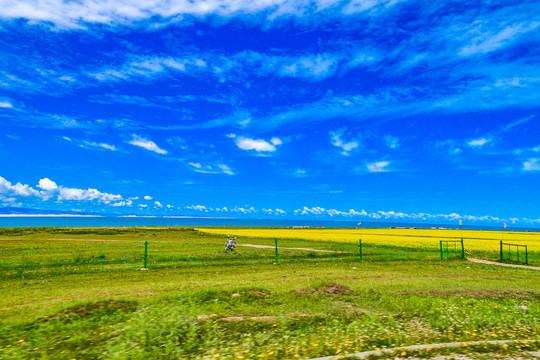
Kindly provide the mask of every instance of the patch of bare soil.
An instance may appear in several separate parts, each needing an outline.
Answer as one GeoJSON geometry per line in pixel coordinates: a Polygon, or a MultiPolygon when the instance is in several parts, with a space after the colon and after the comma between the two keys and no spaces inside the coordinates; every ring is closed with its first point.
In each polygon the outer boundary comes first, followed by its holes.
{"type": "Polygon", "coordinates": [[[95,315],[115,312],[120,310],[121,311],[130,312],[136,310],[136,304],[132,302],[110,300],[106,301],[84,304],[71,307],[49,316],[44,316],[39,319],[38,322],[46,322],[55,319],[86,318],[89,318],[95,315]]]}
{"type": "Polygon", "coordinates": [[[263,289],[246,289],[241,291],[240,292],[240,293],[246,295],[248,294],[256,297],[260,297],[262,298],[267,297],[271,295],[271,292],[267,290],[263,289]]]}
{"type": "Polygon", "coordinates": [[[345,286],[333,283],[329,284],[326,284],[315,289],[298,289],[292,291],[298,294],[321,295],[333,295],[348,294],[353,292],[352,290],[345,286]]]}

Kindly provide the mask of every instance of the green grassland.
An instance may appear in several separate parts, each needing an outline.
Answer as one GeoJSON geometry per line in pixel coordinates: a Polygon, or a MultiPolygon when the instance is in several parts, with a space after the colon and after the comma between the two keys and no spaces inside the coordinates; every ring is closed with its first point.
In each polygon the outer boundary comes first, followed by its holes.
{"type": "MultiPolygon", "coordinates": [[[[364,247],[364,261],[359,261],[357,243],[286,238],[279,240],[279,264],[275,264],[274,249],[239,246],[234,252],[224,252],[225,240],[223,236],[181,227],[153,228],[22,228],[0,229],[0,359],[287,359],[308,358],[417,344],[503,339],[540,340],[540,271],[471,263],[460,259],[440,260],[439,249],[380,244],[364,247]],[[147,270],[142,270],[145,240],[148,244],[147,270]],[[308,248],[333,251],[321,252],[280,248],[308,248]]],[[[507,346],[479,346],[400,355],[429,357],[436,353],[464,352],[472,356],[526,357],[529,349],[538,349],[538,343],[516,343],[507,346]]],[[[249,244],[274,245],[274,239],[262,236],[249,238],[249,244]]],[[[239,239],[239,244],[246,243],[248,239],[239,239]]]]}

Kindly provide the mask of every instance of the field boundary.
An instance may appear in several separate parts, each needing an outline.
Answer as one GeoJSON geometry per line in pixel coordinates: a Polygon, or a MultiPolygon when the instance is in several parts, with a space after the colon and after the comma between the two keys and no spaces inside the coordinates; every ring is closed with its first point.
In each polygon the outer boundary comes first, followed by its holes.
{"type": "Polygon", "coordinates": [[[540,267],[536,267],[532,266],[515,264],[510,264],[497,262],[486,260],[471,258],[467,258],[467,260],[475,263],[488,264],[492,265],[508,267],[521,268],[540,271],[540,267]]]}
{"type": "Polygon", "coordinates": [[[438,348],[451,347],[460,347],[474,345],[492,344],[497,345],[501,345],[515,343],[534,343],[539,341],[537,340],[487,340],[485,341],[455,342],[453,343],[441,343],[431,344],[413,345],[388,349],[366,351],[358,353],[346,354],[342,354],[323,357],[308,359],[309,360],[334,360],[344,357],[355,357],[361,359],[365,359],[374,356],[390,355],[400,351],[415,350],[433,350],[438,348]]]}

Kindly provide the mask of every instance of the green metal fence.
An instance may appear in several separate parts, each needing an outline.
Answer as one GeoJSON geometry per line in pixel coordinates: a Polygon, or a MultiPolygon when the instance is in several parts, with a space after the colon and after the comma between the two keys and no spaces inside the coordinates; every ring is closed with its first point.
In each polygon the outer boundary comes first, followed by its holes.
{"type": "Polygon", "coordinates": [[[500,241],[500,262],[510,262],[528,264],[528,253],[527,246],[525,245],[512,244],[508,243],[503,243],[503,241],[500,241]],[[507,248],[507,252],[503,251],[507,248]]]}
{"type": "Polygon", "coordinates": [[[464,248],[463,239],[455,241],[440,240],[440,250],[441,260],[447,259],[449,258],[456,257],[464,259],[465,257],[465,253],[464,248]]]}

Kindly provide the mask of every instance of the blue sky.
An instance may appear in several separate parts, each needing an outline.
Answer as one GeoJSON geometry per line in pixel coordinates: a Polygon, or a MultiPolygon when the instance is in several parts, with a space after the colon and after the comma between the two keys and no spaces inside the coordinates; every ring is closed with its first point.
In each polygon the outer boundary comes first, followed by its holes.
{"type": "Polygon", "coordinates": [[[470,2],[381,0],[329,1],[252,0],[248,1],[131,1],[127,0],[61,1],[0,1],[0,205],[113,214],[219,216],[231,217],[454,222],[461,218],[468,222],[540,224],[540,3],[536,1],[486,1],[470,2]]]}

